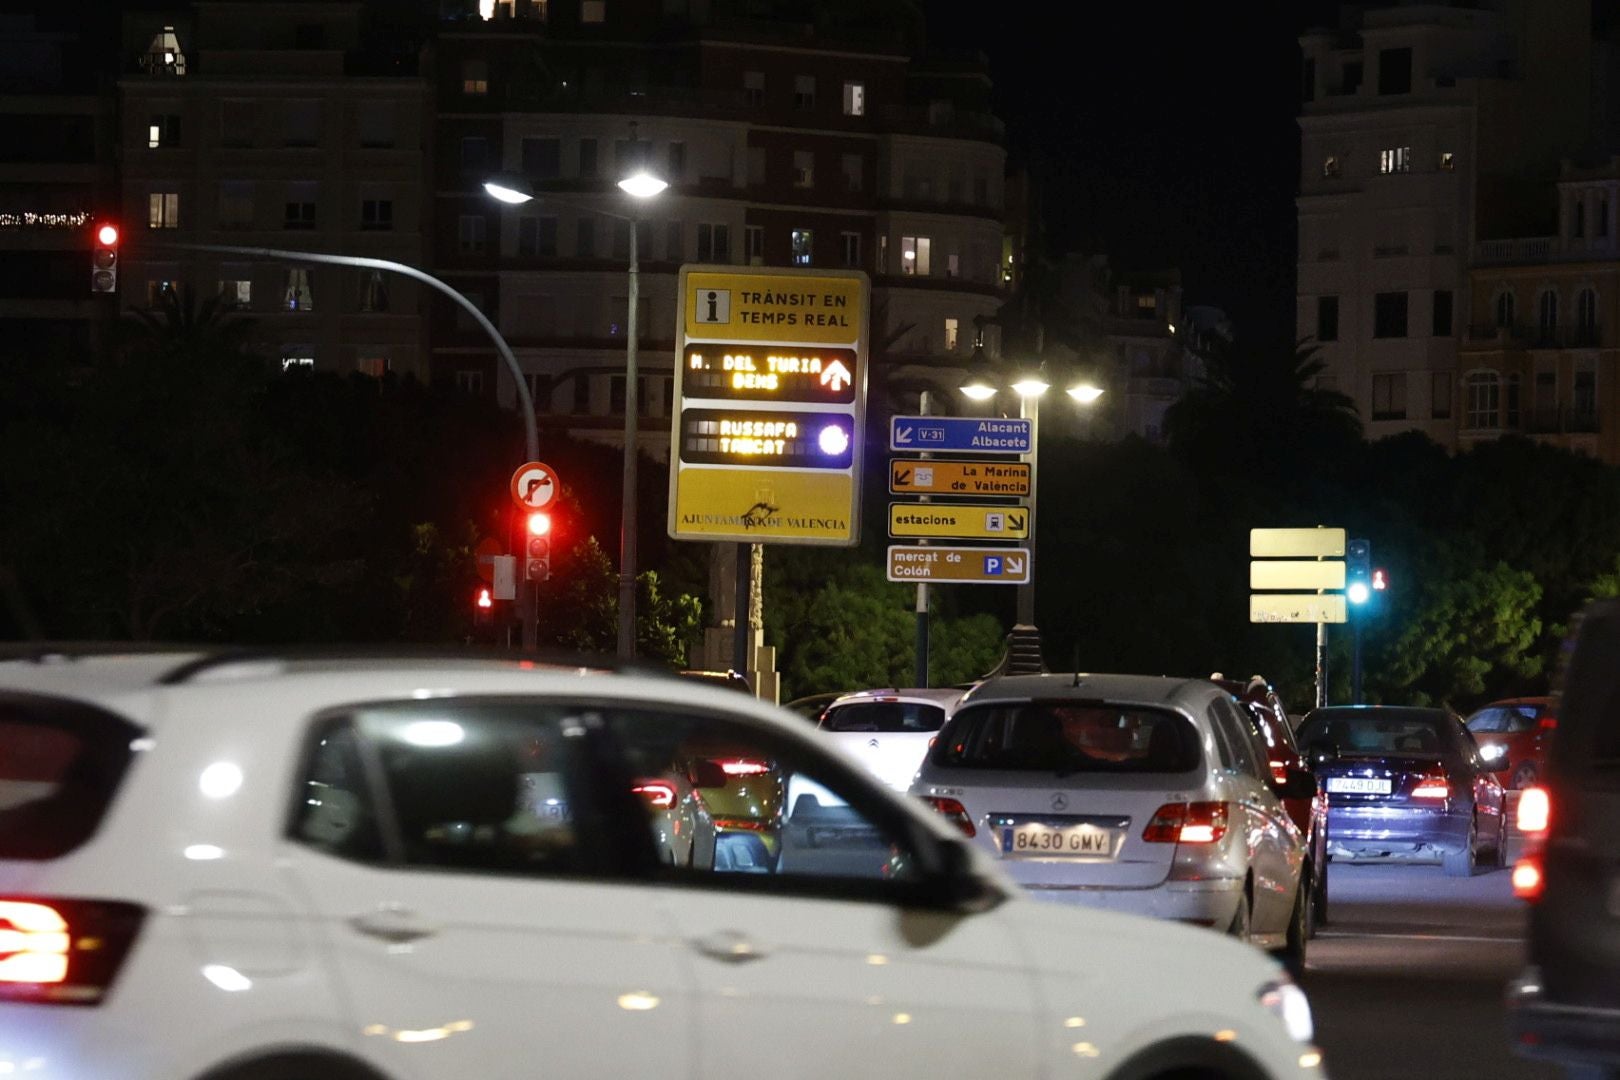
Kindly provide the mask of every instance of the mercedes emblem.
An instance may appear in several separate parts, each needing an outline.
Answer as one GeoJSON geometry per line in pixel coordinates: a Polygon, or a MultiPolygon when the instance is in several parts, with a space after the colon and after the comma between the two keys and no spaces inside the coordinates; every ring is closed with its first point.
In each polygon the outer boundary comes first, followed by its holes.
{"type": "Polygon", "coordinates": [[[1051,806],[1054,811],[1061,811],[1067,808],[1068,801],[1065,795],[1061,791],[1053,794],[1051,801],[1051,806]]]}

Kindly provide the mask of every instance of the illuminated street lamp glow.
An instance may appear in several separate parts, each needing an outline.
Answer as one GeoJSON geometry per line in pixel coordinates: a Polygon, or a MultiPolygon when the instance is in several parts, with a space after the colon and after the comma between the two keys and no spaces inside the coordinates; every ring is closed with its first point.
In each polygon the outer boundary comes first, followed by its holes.
{"type": "Polygon", "coordinates": [[[1104,393],[1103,389],[1088,383],[1083,383],[1068,388],[1066,392],[1076,401],[1082,404],[1090,404],[1096,402],[1104,393]]]}
{"type": "Polygon", "coordinates": [[[980,377],[965,384],[959,388],[962,393],[972,401],[985,401],[995,396],[997,392],[996,388],[980,377]]]}
{"type": "Polygon", "coordinates": [[[848,433],[842,428],[836,425],[828,425],[819,432],[818,442],[820,449],[826,454],[835,456],[844,454],[848,449],[850,441],[848,433]]]}
{"type": "Polygon", "coordinates": [[[487,194],[501,202],[511,205],[517,205],[529,202],[534,198],[533,194],[512,185],[496,177],[485,181],[483,187],[487,194]]]}
{"type": "Polygon", "coordinates": [[[1022,397],[1029,398],[1042,396],[1049,388],[1050,384],[1037,374],[1027,374],[1021,376],[1012,385],[1012,389],[1022,397]]]}
{"type": "Polygon", "coordinates": [[[668,187],[667,182],[645,171],[641,170],[619,181],[618,186],[630,196],[644,199],[658,195],[668,187]]]}

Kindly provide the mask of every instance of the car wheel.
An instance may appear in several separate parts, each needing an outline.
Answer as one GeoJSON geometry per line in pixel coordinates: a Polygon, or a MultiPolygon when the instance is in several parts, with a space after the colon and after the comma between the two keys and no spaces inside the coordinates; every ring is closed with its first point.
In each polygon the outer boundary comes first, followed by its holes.
{"type": "Polygon", "coordinates": [[[1493,849],[1492,866],[1499,868],[1505,868],[1508,864],[1508,842],[1509,834],[1506,805],[1504,805],[1500,818],[1497,838],[1493,849]]]}
{"type": "Polygon", "coordinates": [[[1306,882],[1302,881],[1297,891],[1290,917],[1284,947],[1274,952],[1275,958],[1284,965],[1295,978],[1303,977],[1308,940],[1311,935],[1310,914],[1311,903],[1306,882]]]}
{"type": "Polygon", "coordinates": [[[1246,943],[1250,940],[1251,926],[1251,902],[1247,888],[1240,898],[1232,921],[1227,931],[1228,935],[1239,941],[1246,943]]]}
{"type": "Polygon", "coordinates": [[[1321,866],[1313,867],[1315,875],[1312,899],[1312,936],[1314,937],[1319,929],[1329,924],[1328,867],[1324,862],[1321,866]]]}
{"type": "Polygon", "coordinates": [[[1534,784],[1537,777],[1537,768],[1533,762],[1524,762],[1515,768],[1511,776],[1511,787],[1521,790],[1534,784]]]}
{"type": "Polygon", "coordinates": [[[1477,822],[1472,819],[1465,843],[1459,851],[1443,853],[1443,866],[1445,875],[1455,877],[1468,877],[1473,875],[1477,859],[1476,845],[1478,841],[1477,822]]]}

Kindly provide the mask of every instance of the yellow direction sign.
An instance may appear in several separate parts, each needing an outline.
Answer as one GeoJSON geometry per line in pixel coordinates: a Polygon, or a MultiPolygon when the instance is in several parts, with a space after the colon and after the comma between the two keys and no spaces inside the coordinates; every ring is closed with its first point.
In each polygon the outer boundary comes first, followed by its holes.
{"type": "Polygon", "coordinates": [[[1346,579],[1345,563],[1341,560],[1271,560],[1250,562],[1250,588],[1257,590],[1299,590],[1344,589],[1346,579]]]}
{"type": "Polygon", "coordinates": [[[1317,527],[1313,528],[1258,528],[1250,530],[1250,556],[1256,558],[1344,557],[1347,532],[1342,528],[1317,527]]]}
{"type": "Polygon", "coordinates": [[[1342,594],[1319,595],[1297,594],[1250,594],[1250,623],[1347,623],[1346,601],[1342,594]]]}
{"type": "Polygon", "coordinates": [[[858,271],[686,266],[680,273],[670,479],[669,534],[676,539],[851,546],[858,541],[867,366],[868,278],[858,271]]]}
{"type": "Polygon", "coordinates": [[[892,458],[888,490],[893,494],[930,494],[972,496],[1000,495],[1026,497],[1030,494],[1031,465],[1026,462],[965,461],[935,459],[927,460],[892,458]]]}
{"type": "Polygon", "coordinates": [[[1029,514],[1026,507],[1011,505],[917,503],[891,503],[889,509],[889,533],[891,537],[986,539],[1025,539],[1029,534],[1029,514]]]}
{"type": "Polygon", "coordinates": [[[889,580],[904,582],[935,582],[965,584],[1026,584],[1032,579],[1032,567],[1028,548],[985,548],[981,547],[892,545],[888,547],[887,575],[889,580]]]}

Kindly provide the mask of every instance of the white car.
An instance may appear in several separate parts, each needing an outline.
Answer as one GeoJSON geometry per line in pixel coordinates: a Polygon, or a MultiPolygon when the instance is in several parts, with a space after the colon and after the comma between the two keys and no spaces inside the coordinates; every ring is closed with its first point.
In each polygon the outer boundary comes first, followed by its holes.
{"type": "Polygon", "coordinates": [[[730,692],[668,678],[492,661],[87,654],[0,663],[0,1070],[35,1080],[503,1080],[757,1075],[763,1059],[784,1076],[1008,1077],[1322,1077],[1305,996],[1270,958],[1215,936],[1116,915],[1033,904],[936,816],[881,787],[792,716],[730,692]],[[737,874],[662,862],[642,778],[663,775],[690,745],[715,746],[805,787],[780,825],[780,857],[769,873],[737,874]]]}
{"type": "Polygon", "coordinates": [[[1023,887],[1045,898],[1210,926],[1275,952],[1302,968],[1309,931],[1309,882],[1301,883],[1306,844],[1278,797],[1313,797],[1315,781],[1301,769],[1276,785],[1260,738],[1229,693],[1207,680],[1091,674],[1007,677],[982,684],[964,697],[910,789],[952,822],[1023,887]]]}
{"type": "Polygon", "coordinates": [[[835,743],[858,760],[891,789],[907,792],[927,751],[962,695],[961,689],[869,689],[844,695],[830,704],[820,717],[818,726],[835,743]]]}

